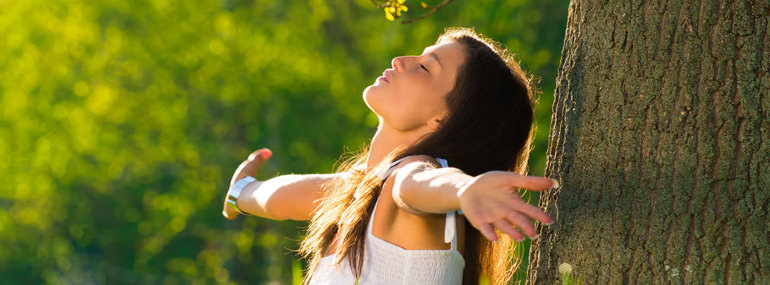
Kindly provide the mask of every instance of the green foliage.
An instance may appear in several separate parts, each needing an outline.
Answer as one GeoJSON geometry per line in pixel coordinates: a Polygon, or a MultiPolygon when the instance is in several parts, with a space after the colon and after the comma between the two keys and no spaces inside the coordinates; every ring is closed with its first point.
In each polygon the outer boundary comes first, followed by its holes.
{"type": "Polygon", "coordinates": [[[306,1],[176,1],[172,0],[106,1],[52,0],[0,1],[0,180],[0,275],[5,283],[256,283],[298,280],[302,264],[286,249],[295,249],[303,234],[303,223],[269,221],[251,217],[229,222],[220,216],[222,202],[232,171],[254,148],[269,147],[275,153],[257,178],[264,179],[283,173],[330,172],[341,152],[357,150],[372,136],[376,121],[361,99],[361,91],[389,66],[392,56],[418,53],[448,26],[475,26],[479,32],[501,41],[514,51],[527,69],[544,78],[538,116],[537,146],[533,155],[533,173],[542,174],[552,92],[566,16],[567,1],[457,1],[429,17],[408,26],[385,21],[370,1],[312,0],[306,1]]]}

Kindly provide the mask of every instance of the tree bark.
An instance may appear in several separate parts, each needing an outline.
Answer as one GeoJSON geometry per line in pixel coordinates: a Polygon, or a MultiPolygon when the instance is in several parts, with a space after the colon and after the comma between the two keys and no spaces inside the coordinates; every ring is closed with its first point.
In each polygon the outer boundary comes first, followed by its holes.
{"type": "Polygon", "coordinates": [[[555,219],[554,225],[539,227],[540,238],[532,242],[527,284],[559,284],[558,266],[563,263],[571,264],[575,280],[583,284],[703,284],[770,284],[770,172],[770,24],[770,5],[767,0],[725,1],[662,0],[658,1],[627,0],[621,1],[573,0],[570,6],[563,51],[556,84],[546,175],[560,180],[562,187],[541,195],[540,205],[555,219]]]}

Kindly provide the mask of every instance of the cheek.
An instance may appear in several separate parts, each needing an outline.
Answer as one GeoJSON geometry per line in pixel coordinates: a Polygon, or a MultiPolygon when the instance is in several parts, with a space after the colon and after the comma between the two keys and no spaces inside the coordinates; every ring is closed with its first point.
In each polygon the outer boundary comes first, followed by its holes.
{"type": "Polygon", "coordinates": [[[393,108],[387,111],[389,111],[390,118],[394,125],[398,125],[403,130],[407,130],[416,128],[422,126],[434,116],[441,112],[442,108],[444,105],[443,101],[439,100],[440,96],[435,93],[435,91],[431,93],[416,94],[413,96],[404,98],[399,102],[397,106],[388,106],[393,108]]]}
{"type": "Polygon", "coordinates": [[[398,99],[401,103],[401,108],[405,109],[404,111],[409,113],[414,117],[423,118],[431,115],[433,111],[439,106],[444,104],[443,99],[443,95],[444,91],[438,85],[427,82],[420,82],[420,84],[415,84],[397,91],[398,99]]]}

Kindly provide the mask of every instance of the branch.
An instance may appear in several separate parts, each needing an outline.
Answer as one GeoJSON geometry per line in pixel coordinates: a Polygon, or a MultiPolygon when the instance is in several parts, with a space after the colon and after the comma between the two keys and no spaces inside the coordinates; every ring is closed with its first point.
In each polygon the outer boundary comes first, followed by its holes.
{"type": "MultiPolygon", "coordinates": [[[[448,4],[454,0],[445,0],[445,1],[437,5],[433,6],[431,10],[417,17],[411,19],[405,20],[401,20],[402,25],[403,24],[409,24],[417,21],[435,13],[440,9],[448,4]]],[[[428,9],[432,7],[430,6],[425,7],[419,6],[424,9],[428,9]]],[[[411,6],[413,5],[409,5],[407,6],[411,6]]]]}
{"type": "MultiPolygon", "coordinates": [[[[387,7],[387,5],[378,3],[377,0],[371,0],[372,3],[378,8],[383,8],[387,7]]],[[[385,3],[386,3],[390,2],[386,0],[385,3]]]]}

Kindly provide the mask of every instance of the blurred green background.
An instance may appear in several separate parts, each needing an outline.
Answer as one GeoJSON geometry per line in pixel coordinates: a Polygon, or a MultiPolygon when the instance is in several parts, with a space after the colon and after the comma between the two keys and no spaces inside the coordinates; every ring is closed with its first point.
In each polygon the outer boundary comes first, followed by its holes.
{"type": "MultiPolygon", "coordinates": [[[[286,284],[299,282],[304,265],[293,252],[303,235],[305,222],[275,222],[252,217],[228,221],[221,216],[223,196],[235,167],[254,149],[268,146],[275,154],[258,175],[259,180],[287,173],[320,173],[332,171],[342,152],[357,151],[372,137],[377,120],[362,101],[362,91],[376,79],[396,55],[419,55],[448,26],[475,27],[477,31],[501,42],[513,51],[526,69],[542,79],[537,116],[537,142],[530,162],[532,174],[543,175],[553,89],[561,51],[568,0],[457,0],[426,19],[407,25],[385,20],[385,13],[366,0],[250,1],[231,0],[209,1],[140,0],[134,1],[0,0],[0,281],[4,284],[77,283],[207,284],[212,283],[286,284]]],[[[414,7],[405,16],[413,16],[422,12],[414,7]]]]}

